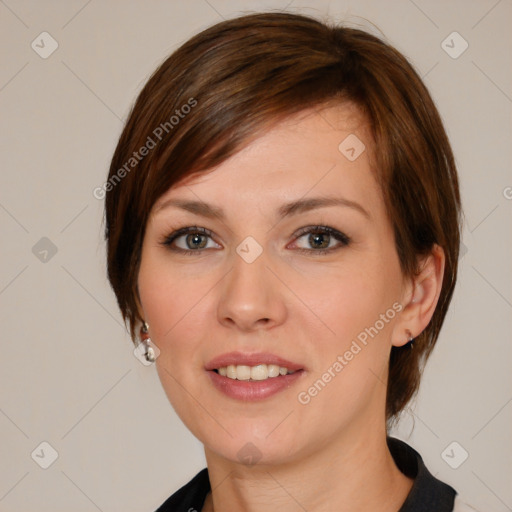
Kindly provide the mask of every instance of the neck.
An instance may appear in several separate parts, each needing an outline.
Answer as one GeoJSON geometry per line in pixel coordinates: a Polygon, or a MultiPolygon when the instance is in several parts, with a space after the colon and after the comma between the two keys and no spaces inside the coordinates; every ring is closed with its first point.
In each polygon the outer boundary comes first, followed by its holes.
{"type": "Polygon", "coordinates": [[[376,425],[369,425],[364,429],[360,429],[356,436],[354,431],[337,436],[335,443],[331,440],[308,455],[284,464],[259,464],[247,466],[226,459],[204,447],[212,491],[208,496],[203,511],[226,512],[236,509],[251,512],[278,510],[282,512],[295,512],[299,510],[353,512],[365,511],[396,512],[400,508],[411,488],[413,481],[401,473],[396,466],[387,446],[385,427],[376,433],[376,425]]]}

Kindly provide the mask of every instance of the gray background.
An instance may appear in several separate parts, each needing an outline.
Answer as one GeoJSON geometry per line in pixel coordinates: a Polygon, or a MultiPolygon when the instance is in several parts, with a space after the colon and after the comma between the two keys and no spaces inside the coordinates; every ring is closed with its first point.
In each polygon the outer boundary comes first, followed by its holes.
{"type": "Polygon", "coordinates": [[[181,424],[162,391],[154,366],[145,366],[135,357],[106,278],[102,234],[102,201],[93,197],[93,190],[104,183],[109,161],[132,102],[151,72],[167,55],[200,29],[243,12],[278,9],[330,17],[379,33],[409,57],[426,81],[443,116],[458,162],[466,218],[458,287],[437,347],[426,371],[420,394],[396,433],[419,450],[434,475],[451,484],[481,512],[512,510],[511,371],[511,213],[512,209],[511,140],[512,72],[510,67],[512,6],[511,0],[425,1],[234,1],[230,0],[146,1],[27,1],[0,0],[0,38],[3,52],[0,73],[1,142],[0,223],[1,233],[0,300],[2,344],[0,363],[0,511],[152,511],[205,465],[201,444],[181,424]],[[52,48],[45,30],[59,43],[55,52],[43,59],[31,46],[32,41],[43,54],[52,48]],[[59,456],[46,470],[40,466],[52,462],[52,448],[40,443],[47,442],[59,456]]]}

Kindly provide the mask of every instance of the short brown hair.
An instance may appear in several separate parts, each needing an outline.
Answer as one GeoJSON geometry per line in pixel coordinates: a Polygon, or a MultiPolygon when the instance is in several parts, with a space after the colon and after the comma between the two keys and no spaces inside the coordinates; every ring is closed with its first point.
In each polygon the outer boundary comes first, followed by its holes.
{"type": "Polygon", "coordinates": [[[368,120],[373,138],[378,180],[381,186],[388,214],[394,229],[396,247],[403,274],[412,277],[417,271],[418,256],[428,255],[435,243],[442,247],[446,257],[442,288],[436,310],[428,326],[414,341],[414,349],[393,347],[390,358],[386,410],[387,421],[395,418],[417,391],[423,366],[439,335],[456,282],[460,238],[461,210],[457,173],[449,142],[433,100],[419,76],[404,56],[391,46],[367,32],[291,13],[257,13],[223,21],[203,31],[186,42],[164,61],[152,75],[138,96],[121,135],[110,166],[105,206],[108,276],[133,340],[139,323],[137,280],[145,227],[152,207],[158,198],[183,178],[218,165],[244,147],[264,129],[292,114],[327,103],[354,102],[368,120]]]}

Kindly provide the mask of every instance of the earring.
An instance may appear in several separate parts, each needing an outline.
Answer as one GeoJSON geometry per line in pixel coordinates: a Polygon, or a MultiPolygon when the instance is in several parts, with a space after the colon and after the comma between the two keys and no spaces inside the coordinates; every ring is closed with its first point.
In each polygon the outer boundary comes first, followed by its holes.
{"type": "Polygon", "coordinates": [[[151,340],[148,335],[149,331],[149,325],[144,321],[141,327],[141,342],[144,346],[145,350],[144,354],[145,358],[148,362],[153,363],[156,359],[154,350],[151,344],[151,340]]]}
{"type": "Polygon", "coordinates": [[[411,349],[413,348],[414,338],[412,335],[413,334],[409,331],[407,331],[409,335],[407,344],[405,346],[409,345],[410,350],[411,349]]]}

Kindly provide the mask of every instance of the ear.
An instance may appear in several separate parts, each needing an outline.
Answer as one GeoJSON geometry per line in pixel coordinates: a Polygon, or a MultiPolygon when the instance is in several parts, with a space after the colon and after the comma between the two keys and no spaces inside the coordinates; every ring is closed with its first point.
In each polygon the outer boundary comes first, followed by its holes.
{"type": "Polygon", "coordinates": [[[399,318],[394,327],[392,335],[392,346],[404,346],[411,337],[415,338],[426,328],[432,317],[437,305],[442,286],[445,262],[445,253],[439,245],[435,244],[430,254],[419,262],[420,272],[408,280],[403,294],[401,303],[403,307],[399,318]]]}

